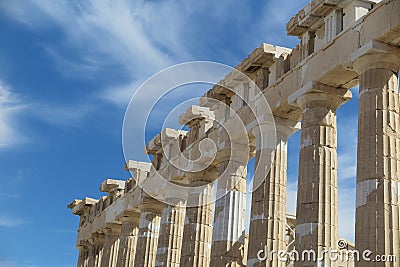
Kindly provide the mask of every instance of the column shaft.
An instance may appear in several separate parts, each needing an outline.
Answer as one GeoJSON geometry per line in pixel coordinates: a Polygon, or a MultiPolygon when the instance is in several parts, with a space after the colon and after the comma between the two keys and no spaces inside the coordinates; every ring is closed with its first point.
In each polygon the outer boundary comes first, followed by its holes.
{"type": "Polygon", "coordinates": [[[132,217],[125,217],[121,219],[122,221],[121,234],[119,247],[118,258],[118,262],[117,267],[134,267],[134,258],[135,260],[137,242],[139,229],[139,218],[132,215],[132,217]]]}
{"type": "Polygon", "coordinates": [[[298,267],[303,266],[337,266],[337,261],[331,261],[329,256],[323,251],[337,249],[338,231],[338,205],[337,152],[336,109],[348,99],[338,95],[322,93],[308,93],[298,98],[297,102],[303,110],[302,119],[302,125],[300,159],[299,170],[297,204],[297,219],[295,245],[296,249],[300,254],[300,260],[295,262],[294,266],[298,267]],[[312,250],[312,255],[309,261],[307,256],[303,260],[302,253],[307,250],[312,250]]]}
{"type": "Polygon", "coordinates": [[[219,164],[219,172],[220,176],[218,181],[217,192],[217,200],[215,206],[213,232],[210,267],[235,266],[243,266],[245,225],[246,209],[246,163],[240,163],[232,161],[227,161],[219,164]]]}
{"type": "Polygon", "coordinates": [[[113,229],[107,228],[104,230],[105,236],[105,241],[103,250],[101,263],[101,267],[115,267],[117,266],[117,262],[119,245],[119,241],[120,229],[113,229]]]}
{"type": "Polygon", "coordinates": [[[373,260],[376,255],[394,255],[398,258],[396,262],[357,262],[355,266],[400,266],[400,255],[399,208],[400,180],[400,112],[398,85],[398,74],[400,58],[390,55],[377,53],[376,55],[366,55],[357,67],[360,74],[360,80],[358,154],[357,183],[356,228],[356,246],[359,251],[370,250],[372,254],[373,260]]]}
{"type": "Polygon", "coordinates": [[[141,212],[139,228],[139,233],[137,243],[137,247],[135,259],[135,267],[152,267],[155,265],[158,240],[159,236],[160,220],[160,209],[151,207],[151,205],[141,207],[141,212]]]}
{"type": "Polygon", "coordinates": [[[88,249],[87,247],[82,245],[78,245],[77,247],[79,251],[78,261],[77,263],[77,267],[86,267],[87,265],[89,253],[88,254],[88,249]]]}
{"type": "MultiPolygon", "coordinates": [[[[259,185],[258,189],[253,187],[249,237],[249,249],[247,266],[257,267],[282,266],[286,266],[285,262],[278,259],[277,254],[280,251],[286,251],[286,194],[287,172],[287,145],[288,137],[298,129],[297,123],[286,121],[287,122],[276,126],[276,144],[273,154],[273,159],[270,171],[264,162],[270,162],[266,157],[271,157],[271,149],[264,145],[259,141],[257,141],[257,146],[254,178],[253,183],[259,185]],[[266,257],[266,260],[260,260],[258,256],[266,257]],[[260,250],[264,252],[259,254],[260,250]]],[[[255,133],[257,140],[261,140],[260,131],[255,133]]]]}
{"type": "Polygon", "coordinates": [[[98,244],[97,246],[96,244],[96,252],[94,264],[93,266],[96,267],[101,267],[101,263],[103,252],[103,246],[102,244],[98,244]]]}
{"type": "Polygon", "coordinates": [[[96,254],[96,250],[97,248],[95,244],[93,239],[91,240],[89,240],[90,245],[89,248],[88,258],[88,262],[87,266],[89,267],[93,267],[95,266],[96,254]]]}
{"type": "Polygon", "coordinates": [[[186,210],[184,205],[181,201],[179,205],[173,206],[165,204],[162,211],[160,234],[157,251],[156,262],[155,266],[174,267],[179,266],[180,262],[182,246],[183,231],[184,227],[185,216],[186,210]]]}
{"type": "Polygon", "coordinates": [[[214,197],[214,187],[207,182],[199,181],[195,182],[190,185],[204,185],[205,189],[200,193],[189,194],[188,201],[191,205],[186,208],[186,214],[183,237],[181,258],[180,262],[181,266],[190,267],[208,267],[210,262],[212,230],[213,204],[211,201],[214,197]]]}

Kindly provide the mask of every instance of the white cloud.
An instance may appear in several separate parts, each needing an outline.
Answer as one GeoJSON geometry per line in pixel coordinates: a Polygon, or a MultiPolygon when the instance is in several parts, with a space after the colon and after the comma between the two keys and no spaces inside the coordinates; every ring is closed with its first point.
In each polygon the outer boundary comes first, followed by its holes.
{"type": "Polygon", "coordinates": [[[74,127],[81,126],[84,121],[88,116],[96,111],[96,108],[93,103],[88,101],[88,102],[69,104],[59,104],[61,105],[42,103],[36,102],[29,105],[29,109],[32,115],[40,120],[57,127],[74,127]]]}
{"type": "MultiPolygon", "coordinates": [[[[288,39],[286,36],[286,24],[290,19],[293,16],[310,1],[275,0],[271,0],[269,1],[265,1],[265,5],[262,7],[264,12],[259,24],[255,26],[257,30],[265,33],[268,42],[273,42],[273,44],[287,47],[291,47],[288,44],[288,39]]],[[[297,37],[291,37],[291,44],[296,44],[299,42],[297,37]]]]}
{"type": "MultiPolygon", "coordinates": [[[[100,65],[112,61],[117,64],[121,64],[129,71],[143,71],[154,70],[154,68],[166,66],[171,63],[168,52],[178,51],[184,53],[182,43],[176,33],[183,25],[177,21],[179,17],[173,16],[173,10],[179,6],[173,1],[154,3],[143,1],[129,1],[125,0],[111,1],[60,1],[44,0],[42,1],[25,1],[28,3],[22,3],[7,2],[6,7],[10,8],[12,15],[19,14],[16,18],[36,29],[42,29],[50,22],[54,23],[60,27],[64,35],[64,42],[66,47],[79,49],[80,54],[85,56],[79,60],[82,65],[100,65]],[[35,13],[34,18],[30,19],[30,13],[35,13]],[[157,46],[157,42],[162,43],[157,46]],[[38,17],[42,19],[34,19],[38,17]]],[[[59,60],[70,61],[61,51],[57,51],[46,46],[49,52],[59,60]]]]}
{"type": "Polygon", "coordinates": [[[126,105],[133,91],[131,84],[138,85],[138,79],[143,79],[155,72],[170,65],[179,58],[183,58],[189,54],[185,50],[186,43],[181,38],[181,31],[185,29],[184,17],[186,17],[185,7],[173,0],[157,2],[119,0],[115,1],[60,1],[45,0],[41,1],[27,1],[21,4],[13,1],[3,4],[12,17],[30,26],[35,30],[44,30],[48,24],[59,26],[62,30],[64,40],[62,46],[75,50],[77,54],[72,56],[64,54],[62,50],[51,47],[49,43],[43,45],[62,75],[98,78],[95,73],[116,67],[120,73],[124,71],[132,82],[123,81],[119,86],[104,88],[99,97],[118,105],[126,105]],[[31,18],[30,13],[36,14],[31,18]]]}
{"type": "Polygon", "coordinates": [[[29,0],[22,3],[17,1],[8,1],[2,4],[11,17],[37,30],[44,30],[51,25],[58,25],[63,32],[62,47],[71,48],[78,52],[78,56],[72,57],[61,49],[56,49],[45,43],[44,47],[62,74],[93,78],[99,77],[92,74],[112,68],[125,73],[128,78],[115,86],[105,88],[100,94],[101,98],[123,107],[127,104],[133,91],[140,82],[161,69],[179,62],[196,59],[210,59],[209,55],[223,57],[228,61],[236,62],[262,42],[264,37],[272,42],[278,32],[279,40],[287,39],[285,32],[285,24],[289,19],[307,0],[301,1],[295,5],[290,0],[284,0],[286,8],[282,10],[282,0],[267,1],[254,10],[248,1],[236,1],[222,0],[216,5],[211,1],[190,1],[167,0],[163,1],[127,0],[73,1],[29,0]],[[235,45],[241,49],[243,54],[238,56],[238,51],[229,48],[235,45]],[[230,34],[222,40],[221,35],[227,32],[230,34]],[[278,24],[282,31],[275,30],[278,24]]]}
{"type": "Polygon", "coordinates": [[[102,92],[99,96],[100,99],[108,101],[118,106],[124,107],[124,106],[128,104],[133,95],[133,94],[140,86],[142,81],[136,80],[130,83],[125,85],[107,88],[104,90],[102,92]]]}
{"type": "Polygon", "coordinates": [[[24,220],[7,214],[0,214],[0,227],[17,227],[23,225],[27,223],[28,222],[24,220]]]}
{"type": "Polygon", "coordinates": [[[25,108],[21,103],[16,95],[12,93],[11,89],[6,86],[0,81],[0,149],[22,142],[26,138],[18,131],[16,123],[17,118],[21,110],[25,108]]]}
{"type": "MultiPolygon", "coordinates": [[[[24,126],[19,121],[23,118],[32,117],[58,127],[63,126],[72,127],[79,126],[85,118],[95,110],[94,104],[90,102],[85,102],[68,105],[59,105],[43,103],[31,99],[28,104],[22,102],[21,97],[13,92],[10,87],[6,86],[0,80],[0,150],[12,147],[19,144],[29,142],[32,137],[28,137],[22,133],[24,132],[24,126]]],[[[0,196],[11,196],[6,192],[0,191],[0,196]]],[[[28,102],[25,98],[24,102],[28,102]]]]}

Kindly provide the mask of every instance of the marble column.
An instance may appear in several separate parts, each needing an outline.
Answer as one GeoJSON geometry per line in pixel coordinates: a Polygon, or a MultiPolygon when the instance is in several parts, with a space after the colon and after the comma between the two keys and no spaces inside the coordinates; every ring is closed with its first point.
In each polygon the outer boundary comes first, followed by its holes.
{"type": "Polygon", "coordinates": [[[100,236],[99,234],[95,234],[95,236],[90,239],[89,240],[90,245],[89,248],[89,254],[88,267],[100,267],[101,265],[101,255],[104,243],[104,238],[98,237],[100,236]]]}
{"type": "Polygon", "coordinates": [[[209,182],[216,178],[216,173],[211,173],[211,171],[204,171],[200,174],[196,175],[190,179],[190,186],[202,188],[198,190],[194,189],[189,194],[187,204],[185,221],[180,264],[186,267],[208,267],[210,263],[212,232],[213,205],[212,201],[214,198],[214,185],[209,182]]]}
{"type": "Polygon", "coordinates": [[[337,138],[336,111],[343,103],[351,98],[351,92],[345,89],[333,88],[317,83],[311,83],[301,90],[302,94],[296,100],[302,111],[302,126],[298,185],[297,206],[296,212],[297,216],[295,246],[300,255],[306,250],[312,250],[315,254],[310,260],[306,257],[294,263],[294,267],[313,266],[337,266],[337,261],[331,261],[327,250],[336,250],[338,238],[338,213],[337,138]]]}
{"type": "Polygon", "coordinates": [[[120,240],[118,256],[118,260],[117,267],[133,267],[134,263],[137,246],[137,242],[139,230],[139,219],[140,215],[138,213],[134,213],[130,215],[123,217],[120,219],[122,223],[120,240]]]}
{"type": "Polygon", "coordinates": [[[360,49],[354,65],[360,76],[359,96],[359,124],[358,145],[356,223],[356,235],[355,239],[357,249],[361,251],[368,250],[372,252],[372,259],[377,255],[394,255],[398,258],[396,262],[367,262],[363,260],[356,262],[356,266],[400,266],[400,242],[399,222],[400,170],[400,108],[398,80],[398,76],[400,61],[400,50],[379,43],[373,42],[360,49]]]}
{"type": "Polygon", "coordinates": [[[94,241],[92,238],[88,240],[89,245],[87,266],[89,267],[93,267],[94,265],[95,260],[96,256],[96,248],[94,242],[94,241]]]}
{"type": "Polygon", "coordinates": [[[120,225],[115,225],[109,228],[105,228],[103,231],[105,235],[105,241],[103,249],[102,257],[101,262],[101,267],[116,267],[117,265],[118,254],[119,246],[119,238],[121,231],[120,225]]]}
{"type": "Polygon", "coordinates": [[[156,260],[155,266],[176,267],[180,266],[180,262],[182,247],[182,243],[186,210],[186,197],[181,193],[185,190],[180,191],[174,187],[168,187],[162,189],[166,202],[162,210],[160,233],[158,244],[156,260]]]}
{"type": "Polygon", "coordinates": [[[252,267],[286,266],[284,262],[278,259],[277,254],[280,251],[286,251],[286,195],[287,173],[287,143],[290,136],[299,129],[299,123],[297,122],[275,118],[276,134],[276,141],[272,148],[268,141],[268,136],[261,137],[261,133],[268,134],[271,130],[269,125],[261,125],[253,130],[257,140],[255,168],[253,183],[258,188],[253,188],[249,236],[249,248],[247,266],[252,267]],[[273,159],[270,170],[264,165],[269,161],[267,157],[271,157],[272,152],[273,159]],[[266,260],[260,260],[259,256],[263,257],[267,256],[266,260]],[[266,141],[261,141],[264,137],[266,141]],[[258,253],[263,249],[263,253],[258,253]]]}
{"type": "MultiPolygon", "coordinates": [[[[247,159],[243,162],[237,162],[233,160],[222,161],[218,166],[219,179],[218,180],[214,217],[214,221],[210,267],[237,266],[243,266],[244,252],[245,221],[246,215],[246,181],[248,153],[243,157],[247,159]]],[[[234,153],[240,153],[238,150],[234,153]]]]}
{"type": "Polygon", "coordinates": [[[141,213],[139,226],[139,230],[135,260],[135,267],[152,267],[155,265],[158,240],[159,236],[160,220],[162,205],[154,200],[147,200],[139,206],[141,213]]]}
{"type": "Polygon", "coordinates": [[[87,246],[82,244],[81,245],[77,245],[77,248],[79,252],[77,267],[87,267],[89,254],[89,250],[87,246]]]}

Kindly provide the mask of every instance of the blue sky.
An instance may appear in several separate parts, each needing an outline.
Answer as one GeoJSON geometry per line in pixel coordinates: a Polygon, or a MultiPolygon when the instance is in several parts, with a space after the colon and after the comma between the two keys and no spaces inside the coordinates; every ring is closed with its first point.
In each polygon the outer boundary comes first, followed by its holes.
{"type": "MultiPolygon", "coordinates": [[[[171,65],[191,60],[208,60],[235,66],[262,42],[293,48],[297,43],[297,39],[285,35],[285,24],[307,1],[280,0],[230,1],[180,1],[76,0],[67,1],[39,0],[1,0],[0,8],[0,149],[0,267],[57,266],[75,266],[77,257],[75,242],[78,219],[65,207],[73,198],[100,197],[99,185],[106,178],[128,179],[130,175],[123,170],[124,160],[121,143],[121,129],[125,109],[134,90],[151,75],[171,65]]],[[[342,236],[353,239],[357,121],[357,94],[354,99],[339,110],[340,216],[340,232],[342,236]]],[[[299,147],[299,133],[290,138],[289,154],[288,211],[294,211],[299,147]]],[[[160,122],[155,120],[149,134],[155,134],[160,122]]],[[[138,150],[137,160],[147,160],[142,149],[138,150]]],[[[198,97],[203,92],[192,87],[193,97],[198,97]]],[[[175,102],[163,101],[163,107],[175,102]]]]}

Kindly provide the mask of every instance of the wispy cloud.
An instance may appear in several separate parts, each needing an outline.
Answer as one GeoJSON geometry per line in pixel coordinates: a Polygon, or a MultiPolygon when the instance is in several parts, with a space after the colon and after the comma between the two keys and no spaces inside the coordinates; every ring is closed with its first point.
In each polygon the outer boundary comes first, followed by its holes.
{"type": "Polygon", "coordinates": [[[28,0],[23,3],[15,1],[8,1],[2,5],[12,17],[36,30],[45,30],[51,25],[55,25],[61,29],[60,43],[55,47],[45,44],[45,49],[63,75],[70,75],[97,79],[102,77],[98,74],[105,70],[118,72],[119,75],[124,74],[125,78],[112,85],[106,85],[99,94],[100,98],[123,107],[127,104],[133,92],[144,79],[166,67],[183,61],[216,58],[234,64],[238,63],[243,57],[263,41],[273,42],[285,39],[285,24],[303,3],[293,5],[292,1],[285,0],[287,8],[281,10],[282,0],[269,1],[251,6],[248,1],[236,1],[220,0],[216,6],[213,1],[199,1],[191,0],[183,2],[178,0],[152,1],[139,0],[95,1],[56,1],[48,0],[38,1],[28,0]],[[74,55],[65,51],[71,48],[79,53],[74,55]],[[283,31],[275,31],[278,24],[283,31]]]}
{"type": "MultiPolygon", "coordinates": [[[[28,170],[19,169],[13,175],[7,176],[3,173],[1,178],[0,199],[1,203],[8,203],[17,199],[21,196],[21,190],[19,190],[26,177],[28,170]]],[[[3,207],[3,209],[0,213],[0,228],[4,227],[5,228],[10,228],[19,227],[29,223],[29,222],[19,215],[14,215],[14,210],[7,205],[3,207]]],[[[32,175],[32,170],[28,172],[32,175]]],[[[0,263],[0,267],[2,266],[0,263]]]]}
{"type": "MultiPolygon", "coordinates": [[[[0,191],[0,203],[7,203],[11,201],[14,201],[22,196],[20,188],[24,181],[26,174],[29,171],[22,169],[18,169],[15,173],[11,175],[7,175],[2,173],[0,180],[1,184],[0,191]]],[[[4,212],[4,207],[2,213],[0,213],[0,226],[12,225],[12,222],[17,222],[16,225],[18,225],[21,220],[16,219],[8,214],[4,212]]],[[[5,208],[9,208],[8,204],[5,208]]],[[[33,173],[30,170],[29,173],[33,173]]]]}
{"type": "Polygon", "coordinates": [[[12,92],[10,88],[0,81],[0,149],[22,142],[26,138],[17,130],[17,118],[20,113],[26,106],[22,104],[18,97],[12,92]]]}
{"type": "MultiPolygon", "coordinates": [[[[17,14],[16,19],[25,23],[36,30],[44,30],[49,22],[55,23],[62,30],[64,47],[79,49],[79,57],[74,58],[74,66],[88,66],[92,67],[110,64],[120,64],[128,71],[153,71],[154,68],[167,66],[171,62],[169,53],[185,53],[177,33],[179,27],[184,27],[180,23],[176,23],[179,18],[171,16],[174,9],[174,1],[170,1],[153,3],[144,1],[129,1],[125,0],[113,1],[53,1],[49,0],[33,1],[28,0],[25,4],[19,3],[7,2],[6,6],[12,15],[17,14]],[[30,17],[31,12],[29,9],[33,10],[36,16],[30,17]]],[[[55,59],[66,63],[72,60],[60,51],[46,46],[47,50],[55,59]]]]}
{"type": "Polygon", "coordinates": [[[110,87],[103,90],[98,96],[99,99],[111,102],[111,103],[117,105],[115,106],[125,107],[129,102],[132,97],[133,93],[139,88],[142,82],[143,81],[137,80],[135,80],[131,82],[130,83],[119,86],[110,87]]]}
{"type": "Polygon", "coordinates": [[[28,222],[20,218],[18,218],[8,214],[0,214],[0,227],[17,227],[28,223],[28,222]]]}
{"type": "Polygon", "coordinates": [[[53,103],[51,104],[37,102],[29,105],[30,116],[31,115],[40,120],[51,125],[58,127],[67,127],[72,128],[76,127],[81,126],[83,122],[87,119],[90,114],[94,113],[97,109],[92,102],[88,101],[88,102],[67,104],[63,103],[58,105],[53,103]]]}
{"type": "MultiPolygon", "coordinates": [[[[95,99],[89,99],[89,98],[73,103],[62,103],[58,104],[52,103],[44,103],[43,101],[16,94],[12,89],[12,88],[6,85],[0,80],[0,150],[24,143],[29,143],[33,137],[22,134],[26,131],[24,124],[19,121],[28,117],[32,117],[53,126],[60,127],[74,127],[82,125],[82,122],[91,114],[96,111],[95,99]]],[[[0,188],[0,196],[4,195],[7,192],[2,192],[0,188]]]]}

